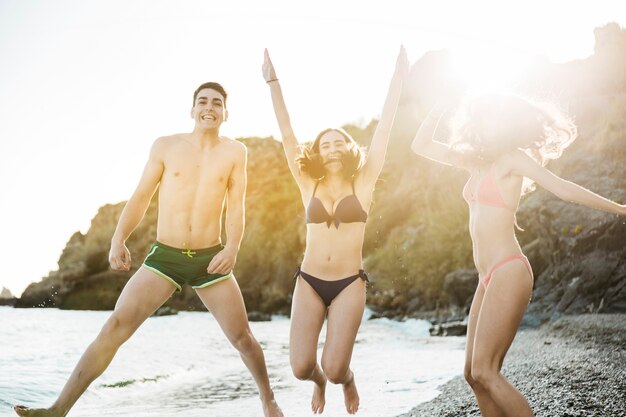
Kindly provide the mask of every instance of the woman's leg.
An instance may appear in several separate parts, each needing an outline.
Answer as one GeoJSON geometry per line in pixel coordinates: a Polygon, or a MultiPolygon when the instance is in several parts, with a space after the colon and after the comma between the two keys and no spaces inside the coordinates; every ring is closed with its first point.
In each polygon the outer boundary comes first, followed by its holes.
{"type": "Polygon", "coordinates": [[[361,279],[357,279],[344,289],[333,301],[328,310],[327,333],[322,358],[322,368],[328,380],[334,383],[343,385],[345,404],[348,413],[353,414],[357,412],[359,405],[359,398],[350,364],[353,349],[356,337],[363,315],[365,304],[365,282],[361,279]]]}
{"type": "Polygon", "coordinates": [[[55,403],[48,409],[29,409],[18,405],[14,410],[21,416],[35,417],[44,416],[65,416],[91,383],[108,367],[119,347],[135,332],[138,327],[162,305],[176,290],[173,284],[144,268],[140,268],[128,281],[118,299],[114,310],[96,338],[88,347],[83,354],[55,403]]]}
{"type": "Polygon", "coordinates": [[[532,417],[533,413],[526,399],[500,372],[504,357],[513,340],[526,308],[532,292],[532,280],[527,267],[522,261],[514,260],[501,266],[495,271],[484,295],[475,331],[471,369],[471,378],[481,386],[506,417],[532,417]]]}
{"type": "Polygon", "coordinates": [[[317,362],[317,349],[319,337],[326,313],[326,307],[318,295],[309,284],[299,276],[293,293],[290,326],[290,363],[294,376],[299,379],[313,381],[315,385],[311,403],[313,413],[322,413],[325,405],[325,396],[326,378],[317,362]]]}
{"type": "Polygon", "coordinates": [[[482,283],[479,282],[473,298],[469,313],[467,330],[465,363],[464,370],[464,377],[471,387],[476,397],[482,415],[489,417],[497,417],[504,416],[503,412],[491,398],[486,390],[471,377],[472,367],[471,368],[476,328],[481,307],[485,293],[485,289],[482,283]]]}

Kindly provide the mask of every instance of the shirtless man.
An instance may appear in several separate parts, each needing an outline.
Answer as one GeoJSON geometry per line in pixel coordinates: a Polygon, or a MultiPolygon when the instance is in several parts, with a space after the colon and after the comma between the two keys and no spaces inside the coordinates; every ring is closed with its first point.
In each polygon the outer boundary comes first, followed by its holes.
{"type": "Polygon", "coordinates": [[[232,273],[243,234],[247,150],[241,143],[219,136],[219,128],[227,118],[226,102],[227,94],[220,84],[204,83],[195,91],[191,115],[195,123],[194,132],[158,138],[153,144],[149,158],[137,188],[123,210],[111,243],[109,261],[112,269],[129,271],[131,264],[130,254],[125,242],[142,219],[155,192],[159,187],[159,215],[157,229],[157,241],[152,246],[142,266],[129,280],[116,303],[115,309],[96,338],[85,351],[55,403],[49,409],[33,409],[16,405],[15,410],[19,416],[65,416],[91,383],[106,369],[118,349],[134,332],[149,317],[183,285],[190,284],[205,305],[209,309],[253,376],[259,389],[265,417],[283,417],[270,387],[263,352],[249,329],[246,311],[239,287],[232,273]],[[225,227],[228,239],[225,246],[220,243],[221,217],[225,196],[227,204],[225,227]]]}

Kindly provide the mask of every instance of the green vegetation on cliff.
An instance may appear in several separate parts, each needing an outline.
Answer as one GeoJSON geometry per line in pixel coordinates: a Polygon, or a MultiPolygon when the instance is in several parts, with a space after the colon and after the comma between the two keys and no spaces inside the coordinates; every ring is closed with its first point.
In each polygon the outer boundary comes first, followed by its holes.
{"type": "MultiPolygon", "coordinates": [[[[457,287],[453,283],[444,290],[444,277],[454,271],[472,268],[471,244],[467,230],[468,212],[460,192],[467,175],[462,171],[439,165],[413,155],[408,148],[412,137],[432,102],[452,91],[443,72],[435,70],[443,67],[448,58],[448,51],[429,52],[414,65],[398,112],[385,167],[376,188],[366,230],[364,262],[372,282],[368,295],[370,304],[394,310],[400,315],[407,313],[408,300],[416,300],[411,308],[426,310],[467,298],[465,294],[449,294],[457,287]]],[[[615,216],[563,202],[540,189],[523,198],[518,215],[519,224],[527,230],[517,234],[535,269],[535,304],[540,311],[571,311],[607,309],[626,310],[626,255],[624,247],[624,222],[615,216]],[[572,250],[579,259],[607,259],[591,274],[577,267],[576,259],[567,261],[572,250]],[[575,278],[581,274],[602,283],[599,287],[576,284],[575,278]],[[572,293],[574,287],[586,292],[572,293]]],[[[608,25],[596,32],[596,54],[588,59],[567,64],[540,63],[530,70],[521,87],[530,95],[561,92],[560,104],[567,108],[578,124],[580,135],[563,157],[549,166],[555,173],[617,201],[626,201],[626,36],[617,25],[608,25]]],[[[305,241],[305,217],[298,190],[289,172],[280,142],[270,138],[243,138],[249,152],[245,234],[235,269],[248,309],[269,312],[288,312],[293,284],[292,276],[302,257],[305,241]]],[[[58,306],[62,308],[111,309],[130,273],[109,271],[107,259],[109,243],[122,208],[121,204],[101,207],[86,235],[76,233],[69,241],[59,260],[59,270],[28,288],[18,302],[20,306],[58,306]]],[[[156,204],[153,200],[144,221],[127,242],[133,258],[132,272],[138,268],[155,236],[156,204]]],[[[203,309],[191,290],[187,289],[167,302],[174,308],[203,309]]],[[[368,145],[377,123],[373,121],[365,127],[344,126],[363,147],[368,145]]]]}

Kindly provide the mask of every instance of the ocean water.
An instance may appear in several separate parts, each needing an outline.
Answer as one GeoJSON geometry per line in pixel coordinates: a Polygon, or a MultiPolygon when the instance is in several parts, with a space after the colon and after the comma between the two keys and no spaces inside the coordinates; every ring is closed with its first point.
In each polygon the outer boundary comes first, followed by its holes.
{"type": "MultiPolygon", "coordinates": [[[[210,312],[182,312],[177,315],[149,318],[128,342],[121,347],[109,368],[91,385],[68,416],[95,417],[113,416],[120,417],[184,416],[191,417],[254,417],[262,415],[255,384],[236,351],[228,342],[210,312]]],[[[388,417],[396,416],[437,395],[437,387],[462,372],[464,337],[433,338],[428,335],[429,323],[421,320],[393,321],[385,319],[367,320],[367,310],[356,341],[352,363],[361,400],[361,406],[357,415],[365,417],[388,417]]],[[[46,406],[52,403],[84,350],[97,334],[111,312],[85,311],[65,311],[54,309],[16,309],[0,306],[0,416],[13,416],[12,405],[46,406]]],[[[269,322],[250,323],[253,333],[262,345],[276,398],[286,416],[309,416],[313,383],[296,380],[290,370],[288,356],[289,318],[276,316],[269,322]]],[[[346,416],[341,386],[328,384],[324,417],[346,416]]],[[[325,332],[321,330],[319,358],[325,332]]]]}

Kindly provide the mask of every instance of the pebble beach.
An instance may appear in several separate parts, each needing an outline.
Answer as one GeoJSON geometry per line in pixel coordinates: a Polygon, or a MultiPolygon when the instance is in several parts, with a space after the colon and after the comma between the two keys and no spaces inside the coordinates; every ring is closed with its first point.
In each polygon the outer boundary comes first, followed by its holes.
{"type": "MultiPolygon", "coordinates": [[[[520,330],[517,335],[503,365],[503,374],[526,396],[537,417],[615,417],[626,416],[626,314],[590,314],[586,315],[563,316],[538,328],[520,330]]],[[[480,412],[468,384],[460,375],[442,386],[440,395],[431,401],[420,405],[400,417],[479,417],[480,412]]]]}

